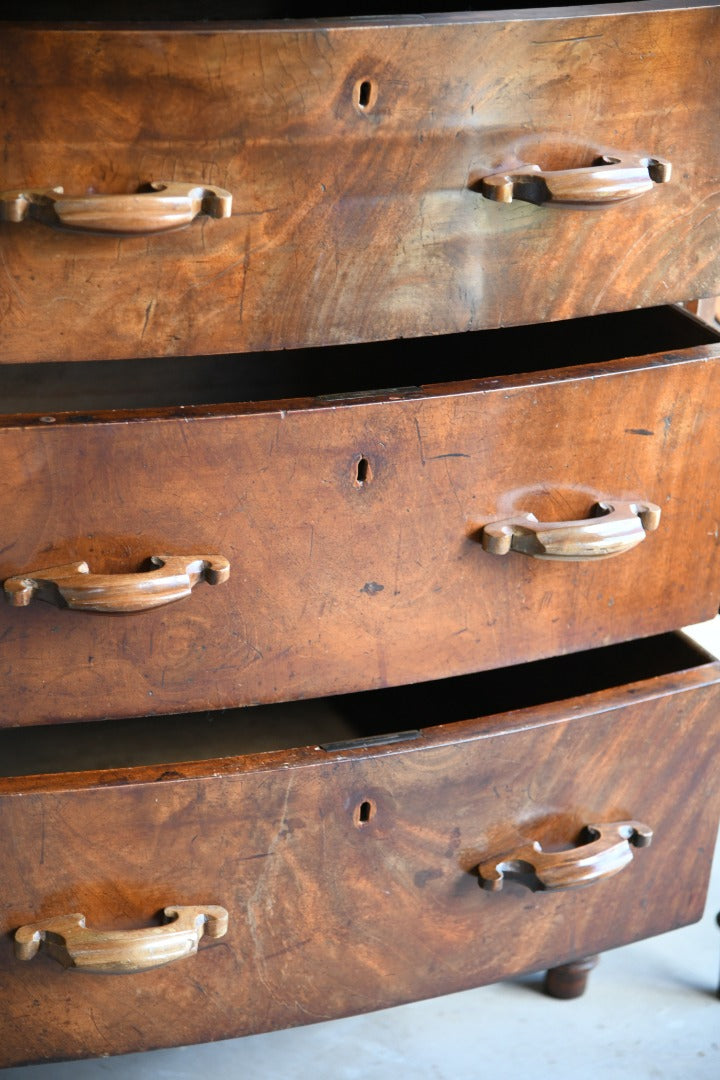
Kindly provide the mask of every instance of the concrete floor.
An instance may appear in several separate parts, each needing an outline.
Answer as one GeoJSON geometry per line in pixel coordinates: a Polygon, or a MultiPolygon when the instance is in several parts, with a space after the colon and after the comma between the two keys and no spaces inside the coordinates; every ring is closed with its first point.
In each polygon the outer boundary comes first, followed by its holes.
{"type": "MultiPolygon", "coordinates": [[[[93,1061],[5,1070],[2,1080],[195,1080],[206,1077],[251,1080],[474,1080],[492,1075],[503,1080],[551,1077],[556,1080],[606,1077],[621,1080],[720,1080],[720,1001],[717,997],[720,936],[713,916],[720,906],[720,844],[715,859],[707,910],[700,924],[604,954],[583,998],[566,1002],[548,999],[540,993],[540,975],[363,1016],[210,1045],[93,1061]]],[[[693,636],[717,655],[720,651],[720,623],[693,628],[693,636]]]]}

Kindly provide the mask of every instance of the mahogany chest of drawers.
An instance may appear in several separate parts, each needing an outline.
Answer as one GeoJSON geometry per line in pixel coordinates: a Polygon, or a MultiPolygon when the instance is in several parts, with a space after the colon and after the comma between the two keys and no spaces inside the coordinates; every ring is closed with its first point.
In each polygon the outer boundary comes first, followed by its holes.
{"type": "Polygon", "coordinates": [[[351,1014],[560,965],[700,918],[717,824],[720,666],[673,631],[720,608],[720,335],[676,304],[720,292],[720,141],[717,134],[719,5],[642,2],[587,7],[318,19],[313,12],[248,11],[248,20],[168,23],[5,23],[0,39],[4,148],[0,187],[0,521],[0,640],[1,1064],[105,1054],[221,1038],[351,1014]]]}

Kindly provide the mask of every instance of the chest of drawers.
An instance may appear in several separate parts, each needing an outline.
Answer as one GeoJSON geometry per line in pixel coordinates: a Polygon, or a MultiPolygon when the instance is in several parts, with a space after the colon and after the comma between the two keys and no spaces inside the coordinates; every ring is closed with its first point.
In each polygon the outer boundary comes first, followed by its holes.
{"type": "Polygon", "coordinates": [[[716,133],[718,4],[640,4],[445,15],[233,23],[6,25],[0,43],[3,102],[0,484],[0,573],[8,602],[0,611],[0,767],[2,1063],[124,1052],[243,1034],[368,1010],[572,961],[700,917],[720,802],[713,774],[720,741],[717,664],[670,631],[719,611],[720,342],[714,329],[671,304],[720,292],[720,144],[716,133]]]}

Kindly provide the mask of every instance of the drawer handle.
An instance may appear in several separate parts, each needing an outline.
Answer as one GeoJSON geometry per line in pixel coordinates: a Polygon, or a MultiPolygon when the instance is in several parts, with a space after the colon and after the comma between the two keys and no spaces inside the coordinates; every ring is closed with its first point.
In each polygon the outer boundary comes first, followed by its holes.
{"type": "Polygon", "coordinates": [[[646,533],[657,529],[662,510],[653,503],[615,501],[594,503],[589,518],[575,521],[541,522],[531,513],[521,513],[514,517],[488,523],[481,530],[481,542],[484,550],[497,555],[504,555],[513,550],[536,558],[572,561],[582,561],[610,557],[631,550],[645,538],[646,533]]]}
{"type": "Polygon", "coordinates": [[[12,606],[26,607],[35,596],[56,606],[77,610],[108,613],[127,613],[149,610],[189,596],[194,585],[201,581],[216,585],[228,580],[230,569],[228,560],[218,555],[189,556],[164,555],[150,557],[153,570],[122,574],[91,574],[87,562],[76,562],[9,578],[4,583],[5,597],[12,606]]]}
{"type": "Polygon", "coordinates": [[[509,203],[517,199],[537,205],[550,204],[560,206],[603,206],[627,201],[650,191],[655,183],[667,183],[671,177],[672,167],[670,162],[658,158],[620,152],[616,155],[601,154],[590,166],[556,171],[544,170],[537,164],[525,164],[484,177],[480,180],[479,189],[483,196],[496,202],[509,203]]]}
{"type": "Polygon", "coordinates": [[[232,195],[219,187],[169,181],[152,181],[134,194],[97,194],[79,197],[65,197],[63,187],[6,192],[0,194],[0,221],[17,222],[30,218],[52,227],[68,230],[119,235],[148,235],[180,228],[191,223],[196,216],[203,214],[216,218],[225,218],[231,215],[232,195]]]}
{"type": "Polygon", "coordinates": [[[490,891],[501,891],[505,877],[521,877],[527,885],[527,877],[531,875],[529,887],[534,889],[557,890],[584,886],[613,876],[633,860],[631,845],[639,848],[650,846],[653,834],[649,827],[637,821],[622,822],[587,825],[584,831],[589,841],[569,850],[557,852],[545,852],[537,841],[530,842],[508,853],[486,860],[477,867],[481,887],[490,891]]]}
{"type": "Polygon", "coordinates": [[[86,928],[84,914],[63,915],[20,927],[14,935],[15,957],[20,960],[31,960],[41,948],[66,968],[74,968],[91,973],[116,974],[133,973],[157,967],[196,953],[200,939],[204,934],[212,938],[221,938],[228,930],[228,913],[224,907],[209,905],[205,906],[174,906],[165,908],[163,914],[168,921],[166,925],[123,931],[103,931],[86,928]]]}

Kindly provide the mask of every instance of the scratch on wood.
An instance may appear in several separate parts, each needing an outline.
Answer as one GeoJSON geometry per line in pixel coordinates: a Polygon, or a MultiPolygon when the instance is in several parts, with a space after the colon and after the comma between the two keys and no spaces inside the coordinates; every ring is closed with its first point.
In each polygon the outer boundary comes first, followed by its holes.
{"type": "Polygon", "coordinates": [[[249,265],[250,249],[250,232],[248,228],[245,237],[245,243],[244,254],[242,262],[243,269],[239,301],[239,320],[241,324],[243,320],[245,294],[247,277],[249,265]]]}
{"type": "Polygon", "coordinates": [[[469,458],[472,456],[470,454],[458,452],[453,453],[449,453],[434,455],[426,460],[436,460],[448,458],[469,458]]]}
{"type": "Polygon", "coordinates": [[[311,937],[307,937],[299,941],[293,942],[280,949],[273,952],[265,954],[264,959],[266,961],[270,960],[294,951],[304,946],[314,939],[311,937]]]}
{"type": "Polygon", "coordinates": [[[145,320],[142,324],[142,328],[140,334],[140,341],[145,337],[145,333],[148,327],[148,324],[150,320],[150,314],[152,310],[154,303],[154,297],[145,310],[145,320]]]}
{"type": "Polygon", "coordinates": [[[425,466],[426,462],[426,457],[425,459],[423,444],[418,421],[416,417],[414,421],[416,429],[420,453],[420,458],[422,466],[425,466]]]}
{"type": "Polygon", "coordinates": [[[89,1009],[89,1016],[92,1023],[99,1035],[104,1039],[104,1034],[98,1024],[92,1009],[89,1009]]]}
{"type": "Polygon", "coordinates": [[[558,39],[545,39],[537,40],[532,42],[533,45],[539,45],[561,43],[565,43],[602,38],[605,34],[599,33],[598,34],[584,35],[558,39]]]}

